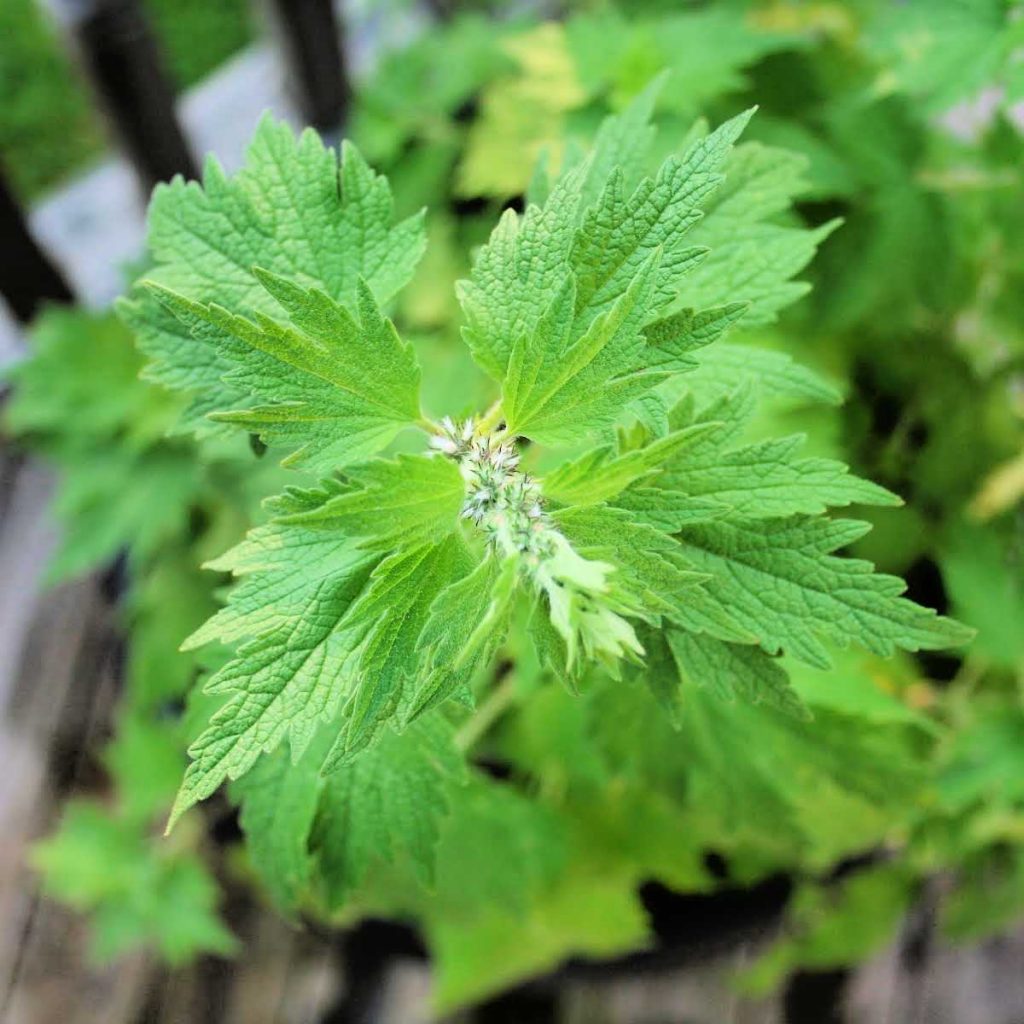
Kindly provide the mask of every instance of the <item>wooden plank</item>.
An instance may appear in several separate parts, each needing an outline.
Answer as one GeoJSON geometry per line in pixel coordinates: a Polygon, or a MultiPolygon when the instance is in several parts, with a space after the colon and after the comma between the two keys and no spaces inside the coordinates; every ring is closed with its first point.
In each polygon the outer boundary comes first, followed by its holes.
{"type": "Polygon", "coordinates": [[[784,1024],[780,998],[748,999],[737,993],[732,978],[765,943],[741,942],[731,953],[701,958],[678,966],[638,971],[630,976],[611,970],[607,979],[573,982],[565,986],[561,999],[562,1019],[568,1024],[637,1024],[641,1022],[685,1022],[689,1024],[784,1024]]]}
{"type": "Polygon", "coordinates": [[[868,962],[855,973],[848,990],[846,1005],[847,1024],[1024,1024],[1024,927],[1018,927],[1002,935],[975,944],[955,945],[934,936],[928,949],[920,960],[908,954],[909,932],[905,929],[899,940],[868,962]]]}
{"type": "Polygon", "coordinates": [[[46,511],[51,492],[50,475],[39,467],[3,453],[0,495],[0,750],[5,767],[0,783],[0,1011],[5,1021],[113,1022],[112,1008],[134,1002],[135,969],[94,972],[85,961],[85,930],[77,917],[39,897],[38,880],[25,861],[31,844],[57,823],[63,798],[88,774],[88,751],[106,734],[116,687],[117,646],[111,613],[93,580],[86,579],[51,590],[42,589],[40,578],[56,539],[46,511]]]}

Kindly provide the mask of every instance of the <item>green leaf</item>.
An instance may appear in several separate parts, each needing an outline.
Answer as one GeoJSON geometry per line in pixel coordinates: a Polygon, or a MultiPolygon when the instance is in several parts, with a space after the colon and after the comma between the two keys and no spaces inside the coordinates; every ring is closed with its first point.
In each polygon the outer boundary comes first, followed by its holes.
{"type": "Polygon", "coordinates": [[[419,372],[411,347],[402,343],[390,322],[381,314],[367,285],[360,283],[357,290],[359,319],[319,289],[308,289],[258,269],[254,274],[290,317],[286,324],[260,313],[251,321],[216,304],[203,305],[151,284],[150,292],[188,325],[198,344],[217,347],[225,381],[236,390],[261,404],[239,408],[238,400],[218,407],[213,417],[257,433],[269,444],[279,444],[294,450],[285,462],[324,472],[376,453],[419,417],[419,372]]]}
{"type": "MultiPolygon", "coordinates": [[[[271,751],[288,735],[294,757],[301,757],[321,721],[334,715],[344,698],[346,723],[328,760],[328,770],[371,742],[384,722],[395,714],[407,684],[422,671],[415,646],[432,600],[443,588],[470,571],[470,559],[459,537],[408,548],[384,558],[366,551],[355,538],[297,524],[273,523],[253,531],[241,545],[214,565],[248,576],[232,595],[230,604],[188,641],[192,644],[249,637],[232,660],[209,679],[207,691],[229,696],[188,750],[192,758],[170,820],[172,825],[187,807],[211,794],[225,778],[237,779],[251,768],[262,751],[271,751]]],[[[279,507],[292,514],[329,498],[329,491],[293,493],[279,507]]]]}
{"type": "Polygon", "coordinates": [[[187,445],[164,442],[164,435],[177,413],[178,401],[164,390],[138,379],[142,362],[128,330],[111,314],[56,308],[45,311],[32,328],[32,355],[0,373],[13,384],[13,392],[4,409],[3,424],[58,466],[60,477],[52,511],[61,528],[60,544],[47,569],[50,582],[97,568],[127,549],[138,566],[183,529],[190,505],[200,502],[204,475],[187,445]]]}
{"type": "Polygon", "coordinates": [[[576,340],[573,335],[576,288],[572,277],[568,277],[537,326],[535,334],[516,343],[509,362],[503,404],[508,430],[546,444],[570,443],[578,438],[608,429],[629,401],[651,388],[663,376],[643,369],[644,338],[641,334],[657,264],[656,258],[643,267],[612,309],[594,319],[586,333],[576,340]]]}
{"type": "Polygon", "coordinates": [[[656,623],[662,614],[672,615],[676,609],[691,600],[704,577],[687,568],[679,543],[650,527],[634,522],[628,513],[605,506],[571,508],[555,512],[552,518],[580,554],[587,558],[604,561],[616,568],[610,579],[611,595],[622,602],[634,614],[656,623]]]}
{"type": "Polygon", "coordinates": [[[331,738],[324,729],[296,761],[283,747],[260,759],[248,773],[232,785],[231,793],[241,806],[240,823],[246,838],[246,849],[249,859],[270,895],[278,906],[286,910],[296,907],[309,889],[312,877],[313,861],[309,849],[309,839],[325,782],[320,769],[331,738]]]}
{"type": "Polygon", "coordinates": [[[581,10],[568,20],[566,30],[581,79],[593,89],[610,93],[611,103],[629,95],[658,70],[667,69],[668,85],[658,103],[661,112],[686,122],[724,98],[741,91],[747,82],[742,70],[768,53],[793,46],[794,37],[767,31],[763,19],[758,19],[741,3],[695,8],[661,2],[615,7],[607,5],[581,10]]]}
{"type": "Polygon", "coordinates": [[[397,157],[409,158],[411,145],[421,142],[436,146],[435,127],[453,116],[485,86],[508,61],[500,46],[506,27],[502,22],[475,12],[461,12],[449,22],[436,24],[397,49],[385,48],[373,73],[362,81],[353,98],[351,133],[368,159],[393,165],[397,157]]]}
{"type": "Polygon", "coordinates": [[[943,753],[938,776],[937,794],[941,806],[949,812],[962,812],[976,805],[992,810],[1019,807],[1024,795],[1024,714],[1016,702],[1010,704],[988,700],[978,700],[969,720],[963,723],[943,753]]]}
{"type": "Polygon", "coordinates": [[[210,414],[241,399],[242,395],[225,385],[221,377],[229,368],[214,345],[200,343],[185,324],[145,286],[137,285],[130,297],[121,297],[114,303],[118,316],[134,336],[139,350],[151,359],[141,370],[142,378],[186,397],[180,415],[171,425],[171,433],[194,433],[198,439],[225,436],[233,431],[209,418],[210,414]]]}
{"type": "Polygon", "coordinates": [[[143,360],[135,348],[129,331],[110,313],[95,313],[51,306],[31,326],[31,356],[4,369],[0,376],[13,385],[13,394],[4,407],[4,426],[16,435],[29,436],[52,452],[80,456],[97,443],[120,442],[125,448],[135,450],[160,438],[176,413],[176,401],[164,391],[138,380],[143,360]]]}
{"type": "Polygon", "coordinates": [[[597,203],[584,213],[571,250],[571,264],[579,282],[578,308],[595,314],[611,307],[657,251],[662,253],[655,275],[653,309],[663,309],[678,293],[682,280],[706,255],[701,246],[694,246],[688,231],[702,219],[704,206],[724,180],[722,171],[727,155],[754,113],[753,108],[721,125],[716,131],[694,143],[684,157],[669,156],[654,177],[643,179],[631,195],[626,196],[621,175],[613,173],[597,203]]]}
{"type": "Polygon", "coordinates": [[[236,940],[217,918],[215,909],[217,890],[214,882],[195,855],[180,851],[169,854],[162,847],[149,843],[134,823],[114,817],[99,806],[86,800],[70,802],[58,833],[33,848],[32,862],[43,875],[44,892],[92,915],[94,956],[103,963],[142,944],[153,947],[171,966],[180,966],[202,953],[229,954],[236,950],[236,940]]]}
{"type": "MultiPolygon", "coordinates": [[[[267,117],[261,121],[240,173],[229,179],[214,158],[207,161],[202,185],[178,179],[156,188],[149,212],[149,247],[157,264],[144,277],[196,304],[218,303],[236,315],[277,314],[277,306],[254,275],[255,267],[317,289],[350,310],[355,307],[361,278],[378,303],[385,303],[410,279],[424,247],[422,217],[418,215],[393,226],[391,192],[385,179],[374,174],[351,144],[342,145],[341,162],[311,129],[296,140],[290,126],[267,117]]],[[[221,379],[227,366],[206,344],[185,334],[145,290],[137,289],[120,310],[137,334],[139,345],[153,360],[149,373],[169,387],[199,396],[182,421],[186,430],[209,430],[202,417],[209,411],[237,408],[244,394],[221,379]]]]}
{"type": "Polygon", "coordinates": [[[590,158],[587,162],[585,179],[581,184],[581,207],[586,208],[597,202],[606,184],[615,173],[621,175],[625,189],[635,189],[647,171],[657,130],[651,122],[657,100],[664,91],[667,76],[662,74],[657,76],[622,110],[603,119],[594,139],[590,158]]]}
{"type": "Polygon", "coordinates": [[[453,791],[464,782],[464,760],[453,742],[453,726],[442,716],[436,713],[422,716],[401,733],[387,732],[375,747],[326,777],[310,845],[319,861],[329,908],[339,908],[352,890],[360,885],[372,865],[404,855],[422,886],[430,885],[434,878],[435,853],[442,823],[449,811],[453,791]]]}
{"type": "Polygon", "coordinates": [[[723,700],[742,700],[752,704],[764,704],[801,719],[810,719],[809,712],[792,687],[785,670],[759,647],[726,643],[710,637],[670,629],[667,636],[678,673],[684,684],[706,687],[723,700]]]}
{"type": "Polygon", "coordinates": [[[834,385],[815,372],[797,363],[787,353],[751,345],[722,342],[703,351],[698,367],[687,378],[687,383],[705,402],[730,392],[743,382],[755,383],[762,397],[839,405],[843,395],[834,385]]]}
{"type": "Polygon", "coordinates": [[[146,559],[178,536],[186,523],[189,507],[201,494],[201,473],[193,454],[170,445],[154,447],[141,453],[117,446],[84,451],[60,464],[66,468],[53,503],[53,513],[63,528],[61,544],[48,566],[47,575],[50,582],[71,577],[101,566],[127,549],[138,559],[146,559]]]}
{"type": "Polygon", "coordinates": [[[153,720],[145,715],[127,709],[119,720],[116,736],[103,752],[103,762],[116,783],[119,809],[126,821],[134,823],[142,830],[149,826],[155,818],[165,813],[175,794],[180,778],[182,743],[176,729],[167,721],[153,720]]]}
{"type": "Polygon", "coordinates": [[[363,547],[387,550],[400,545],[416,545],[440,538],[453,531],[459,518],[465,498],[465,483],[454,461],[438,457],[399,455],[395,461],[376,460],[350,468],[346,477],[359,487],[341,493],[312,508],[280,517],[282,523],[335,531],[338,535],[359,538],[363,547]]]}
{"type": "Polygon", "coordinates": [[[783,519],[711,521],[685,528],[680,535],[681,549],[688,563],[712,577],[705,585],[709,594],[773,655],[783,649],[806,663],[827,669],[830,662],[823,638],[844,646],[852,641],[879,655],[891,655],[897,647],[908,650],[931,649],[966,643],[974,632],[900,596],[906,586],[895,577],[872,573],[871,563],[829,554],[861,537],[868,527],[856,521],[795,517],[783,519]]]}
{"type": "Polygon", "coordinates": [[[429,930],[431,949],[438,961],[436,1004],[444,1013],[477,1001],[490,994],[553,969],[569,957],[586,957],[600,960],[622,955],[644,945],[649,937],[647,917],[637,893],[632,871],[610,873],[604,865],[589,866],[578,861],[571,871],[531,903],[525,915],[512,914],[492,906],[471,922],[436,919],[429,930]]]}
{"type": "Polygon", "coordinates": [[[687,307],[702,308],[739,300],[749,303],[742,321],[747,328],[772,322],[782,308],[793,303],[810,288],[806,284],[790,281],[812,258],[818,245],[839,225],[835,220],[812,230],[772,222],[772,218],[787,210],[794,196],[804,189],[805,158],[789,152],[749,143],[739,147],[731,154],[725,168],[725,182],[705,203],[705,216],[692,232],[691,243],[709,247],[709,255],[682,284],[679,303],[687,307]]]}
{"type": "Polygon", "coordinates": [[[696,369],[701,365],[701,361],[693,357],[692,353],[716,341],[735,323],[743,318],[750,306],[745,302],[734,302],[695,313],[692,309],[685,309],[657,320],[646,327],[644,331],[649,347],[646,353],[646,360],[651,367],[679,372],[696,369]]]}
{"type": "Polygon", "coordinates": [[[564,826],[547,809],[512,786],[492,779],[475,770],[464,787],[459,790],[452,814],[445,823],[437,853],[436,887],[424,909],[431,920],[469,923],[496,909],[515,915],[525,912],[532,896],[551,882],[566,865],[564,826]]]}
{"type": "Polygon", "coordinates": [[[414,694],[408,716],[412,718],[441,703],[448,697],[468,687],[476,675],[489,661],[502,642],[509,626],[519,567],[515,558],[507,558],[500,562],[490,555],[464,578],[443,590],[434,602],[418,642],[424,662],[420,686],[414,694]]]}
{"type": "Polygon", "coordinates": [[[127,684],[130,689],[132,708],[156,714],[170,701],[181,700],[193,685],[198,669],[197,657],[179,650],[182,640],[200,627],[219,607],[213,595],[214,579],[195,563],[197,553],[191,544],[181,542],[160,547],[160,557],[144,567],[136,566],[133,571],[130,589],[123,599],[124,617],[131,639],[127,653],[127,684]]]}
{"type": "Polygon", "coordinates": [[[436,544],[427,544],[392,555],[378,566],[366,589],[341,626],[353,636],[366,636],[359,648],[359,659],[355,670],[359,684],[345,708],[347,722],[324,766],[326,772],[347,761],[371,742],[384,721],[398,713],[400,703],[421,688],[425,666],[416,648],[434,601],[446,588],[473,571],[473,560],[460,537],[455,534],[436,544]]]}
{"type": "MultiPolygon", "coordinates": [[[[693,146],[684,158],[669,157],[655,178],[646,178],[627,197],[621,172],[612,173],[594,206],[586,207],[592,193],[586,163],[567,173],[556,183],[543,207],[531,206],[521,218],[510,210],[503,216],[487,245],[477,255],[470,280],[461,283],[460,296],[467,322],[464,335],[479,365],[499,382],[506,379],[512,351],[536,334],[543,315],[551,318],[551,309],[562,311],[555,319],[565,333],[567,292],[572,292],[572,325],[567,332],[571,344],[586,334],[599,314],[609,312],[639,277],[652,275],[649,319],[675,297],[681,278],[702,257],[702,250],[689,247],[685,232],[700,219],[700,205],[722,181],[719,167],[750,116],[748,111],[693,146]],[[570,271],[576,285],[567,282],[566,269],[570,271]]],[[[600,151],[591,158],[596,166],[606,166],[600,151]]],[[[647,96],[635,101],[643,109],[650,107],[647,96]]]]}
{"type": "MultiPolygon", "coordinates": [[[[561,25],[547,21],[504,41],[501,49],[522,68],[522,74],[499,76],[483,90],[479,100],[480,112],[470,129],[456,179],[456,193],[463,196],[494,195],[504,198],[521,192],[526,185],[536,161],[548,144],[560,151],[564,115],[585,101],[586,97],[577,79],[561,25]]],[[[443,77],[447,77],[450,56],[446,56],[443,77]]]]}
{"type": "MultiPolygon", "coordinates": [[[[339,496],[362,494],[334,484],[315,491],[292,490],[273,505],[280,518],[252,531],[242,543],[210,566],[242,577],[230,594],[228,604],[186,642],[190,648],[216,640],[229,643],[244,640],[236,655],[206,684],[209,690],[229,697],[193,745],[193,757],[179,800],[179,808],[211,794],[225,777],[238,778],[253,766],[261,750],[272,750],[287,734],[295,759],[301,756],[321,720],[334,714],[343,696],[350,696],[363,679],[372,687],[380,681],[366,675],[361,660],[373,646],[369,645],[391,621],[404,622],[399,608],[379,610],[376,622],[367,610],[380,602],[391,571],[402,559],[381,563],[381,554],[359,536],[302,524],[302,515],[311,515],[339,496]]],[[[394,471],[394,464],[377,463],[366,471],[378,483],[394,471]]],[[[375,525],[363,517],[367,533],[372,537],[375,525]]],[[[429,547],[411,548],[422,560],[429,547]]],[[[404,582],[418,582],[415,571],[404,582]]],[[[376,525],[387,528],[386,516],[376,525]]]]}
{"type": "Polygon", "coordinates": [[[821,514],[831,507],[853,504],[900,505],[900,499],[882,487],[851,475],[845,465],[832,459],[796,457],[805,439],[799,435],[747,444],[736,444],[756,408],[752,388],[742,387],[694,414],[690,403],[682,403],[668,417],[672,426],[687,429],[693,441],[668,457],[656,479],[643,481],[645,497],[651,504],[659,502],[666,514],[680,515],[679,524],[684,524],[687,511],[695,506],[706,517],[728,513],[745,518],[777,518],[797,514],[821,514]]]}
{"type": "Polygon", "coordinates": [[[866,40],[874,57],[882,66],[886,88],[921,97],[930,113],[943,110],[958,101],[972,99],[981,91],[1004,79],[1013,63],[1020,36],[1019,26],[1015,26],[1015,8],[999,0],[935,0],[925,11],[913,5],[877,8],[866,26],[866,40]]]}
{"type": "Polygon", "coordinates": [[[900,724],[888,726],[820,708],[813,721],[743,701],[728,702],[687,676],[674,682],[669,678],[662,693],[657,679],[644,686],[591,678],[585,699],[588,703],[588,733],[612,777],[624,776],[644,792],[663,793],[686,819],[700,823],[701,842],[736,852],[738,872],[747,854],[754,856],[756,875],[769,863],[799,863],[829,868],[839,856],[881,839],[898,823],[907,821],[907,808],[923,796],[922,785],[926,780],[919,735],[900,724]],[[676,715],[664,715],[665,696],[671,699],[676,715]]]}
{"type": "Polygon", "coordinates": [[[267,588],[264,592],[256,576],[234,592],[235,603],[192,638],[194,644],[211,637],[250,637],[233,659],[210,679],[205,689],[229,698],[213,715],[209,725],[188,749],[192,757],[171,817],[171,825],[192,804],[212,794],[226,778],[237,779],[251,768],[262,751],[270,751],[288,735],[294,756],[301,756],[320,721],[334,714],[344,694],[355,684],[354,655],[360,639],[337,628],[368,583],[377,559],[332,536],[328,542],[310,540],[308,531],[271,526],[253,534],[236,552],[236,571],[245,564],[240,559],[259,555],[261,547],[270,544],[269,557],[287,568],[267,574],[267,588]]]}
{"type": "Polygon", "coordinates": [[[676,431],[641,448],[618,453],[610,446],[603,446],[592,450],[572,461],[563,463],[551,472],[544,475],[541,482],[544,496],[560,504],[571,506],[598,504],[616,497],[637,481],[644,481],[658,472],[664,464],[678,457],[698,442],[701,435],[709,429],[705,424],[676,431]]]}
{"type": "Polygon", "coordinates": [[[675,539],[636,519],[627,511],[607,506],[568,508],[554,513],[552,518],[584,557],[604,560],[617,569],[610,579],[610,598],[621,602],[626,612],[656,624],[662,615],[688,629],[706,632],[721,639],[743,643],[753,642],[754,637],[740,625],[726,606],[704,587],[706,577],[686,559],[683,548],[675,539]]]}
{"type": "Polygon", "coordinates": [[[797,891],[781,940],[762,954],[754,964],[745,970],[739,981],[746,990],[761,993],[771,990],[796,969],[825,970],[841,968],[862,961],[893,938],[912,900],[915,889],[912,876],[905,863],[884,864],[859,871],[832,887],[806,884],[797,891]]]}
{"type": "Polygon", "coordinates": [[[944,579],[949,589],[955,614],[965,622],[980,629],[971,651],[1011,671],[1024,663],[1024,638],[1021,624],[1024,620],[1024,578],[1017,554],[1007,553],[1005,541],[994,531],[959,523],[956,530],[942,548],[941,563],[944,579]]]}

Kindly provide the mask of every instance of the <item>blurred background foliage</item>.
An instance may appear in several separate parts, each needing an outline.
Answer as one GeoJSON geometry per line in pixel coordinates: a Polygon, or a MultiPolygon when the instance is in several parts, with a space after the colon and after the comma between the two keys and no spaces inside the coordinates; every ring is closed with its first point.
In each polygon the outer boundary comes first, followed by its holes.
{"type": "MultiPolygon", "coordinates": [[[[31,200],[98,158],[107,149],[101,116],[90,99],[87,83],[70,62],[56,27],[39,0],[5,0],[0,9],[0,101],[0,149],[13,185],[23,199],[31,200]]],[[[174,82],[181,90],[193,85],[253,39],[251,4],[246,0],[143,0],[143,6],[152,19],[174,82]]]]}
{"type": "MultiPolygon", "coordinates": [[[[743,333],[764,357],[749,364],[771,400],[747,434],[807,433],[810,452],[841,458],[906,499],[903,509],[870,514],[877,527],[853,551],[908,579],[912,597],[977,627],[979,637],[966,651],[891,659],[839,652],[832,673],[791,665],[795,684],[816,717],[808,727],[761,705],[733,704],[695,686],[674,729],[638,686],[595,687],[581,699],[542,685],[527,655],[518,661],[517,708],[494,733],[487,754],[512,774],[501,821],[454,819],[442,837],[437,891],[429,897],[386,868],[336,913],[340,922],[374,911],[418,918],[437,958],[442,1003],[469,1002],[579,951],[608,956],[643,943],[647,928],[634,889],[651,877],[680,892],[704,892],[785,872],[796,884],[784,936],[741,980],[751,990],[764,991],[798,966],[829,968],[858,962],[891,937],[909,906],[929,892],[948,935],[967,939],[999,929],[1024,913],[1024,67],[1024,18],[1009,0],[931,0],[927,3],[736,0],[691,3],[573,3],[560,21],[475,10],[430,27],[359,83],[347,132],[394,187],[398,214],[428,207],[429,253],[393,314],[430,369],[427,409],[455,415],[477,409],[485,382],[458,339],[454,286],[502,207],[526,203],[538,163],[556,166],[587,145],[601,119],[667,71],[655,114],[665,145],[674,145],[700,116],[714,123],[756,102],[749,138],[800,154],[805,186],[794,211],[775,220],[817,227],[842,218],[805,274],[813,289],[791,310],[743,333]],[[811,368],[804,377],[780,370],[791,356],[811,368]],[[504,834],[517,855],[493,857],[504,834]]],[[[100,953],[149,940],[173,957],[228,947],[201,875],[202,829],[196,824],[170,851],[150,835],[169,804],[169,786],[138,772],[153,734],[179,752],[191,725],[166,712],[210,665],[176,647],[213,605],[223,578],[197,570],[260,518],[259,499],[279,488],[278,470],[243,444],[166,437],[176,401],[143,380],[128,330],[112,315],[51,311],[35,328],[35,357],[15,370],[6,425],[64,471],[55,512],[66,526],[53,577],[85,571],[127,553],[125,619],[131,637],[124,722],[106,761],[118,795],[113,805],[81,805],[37,856],[54,894],[116,920],[100,927],[100,953]],[[67,878],[68,861],[88,856],[90,814],[124,833],[125,878],[146,886],[156,857],[168,892],[187,888],[191,927],[139,910],[116,917],[128,897],[67,878]],[[102,352],[103,374],[76,372],[102,352]]],[[[2,75],[3,145],[26,191],[42,189],[99,149],[93,126],[29,0],[8,0],[0,17],[33,88],[2,75]]],[[[181,85],[201,76],[249,38],[244,4],[151,2],[181,85]]],[[[259,880],[259,850],[241,872],[259,880]]]]}

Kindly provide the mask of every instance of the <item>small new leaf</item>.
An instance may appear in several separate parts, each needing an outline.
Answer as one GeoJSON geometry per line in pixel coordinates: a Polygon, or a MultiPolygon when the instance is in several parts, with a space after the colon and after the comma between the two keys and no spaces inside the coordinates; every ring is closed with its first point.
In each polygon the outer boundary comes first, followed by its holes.
{"type": "Polygon", "coordinates": [[[659,253],[655,252],[613,307],[594,319],[582,337],[574,337],[576,286],[571,275],[557,293],[531,336],[523,338],[513,347],[504,393],[504,408],[508,430],[542,443],[557,445],[609,428],[630,400],[648,390],[664,376],[647,370],[643,363],[645,343],[641,330],[647,314],[659,253]]]}
{"type": "Polygon", "coordinates": [[[442,591],[432,606],[418,644],[426,663],[419,688],[413,696],[408,715],[409,721],[460,691],[466,692],[475,675],[490,659],[502,641],[508,628],[519,569],[516,558],[510,557],[500,562],[490,555],[469,575],[442,591]]]}

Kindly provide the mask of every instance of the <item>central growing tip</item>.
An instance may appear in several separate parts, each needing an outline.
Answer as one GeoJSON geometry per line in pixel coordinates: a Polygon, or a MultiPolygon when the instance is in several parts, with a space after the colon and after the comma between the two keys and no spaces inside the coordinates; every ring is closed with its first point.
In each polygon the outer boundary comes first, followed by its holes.
{"type": "Polygon", "coordinates": [[[544,508],[540,484],[519,468],[520,458],[514,439],[485,429],[472,419],[460,424],[445,417],[431,441],[431,447],[457,462],[466,485],[466,496],[461,515],[479,526],[490,548],[501,558],[515,558],[523,575],[547,597],[552,624],[567,644],[567,667],[572,668],[580,653],[614,667],[622,657],[636,659],[644,653],[632,625],[619,613],[635,610],[615,594],[609,578],[616,568],[611,564],[581,557],[554,524],[544,508]]]}

